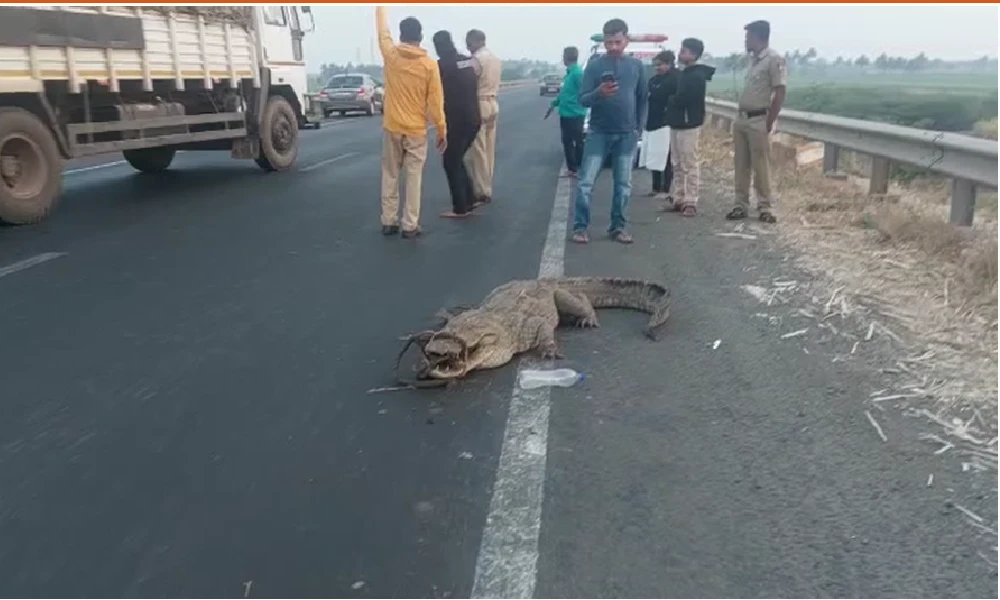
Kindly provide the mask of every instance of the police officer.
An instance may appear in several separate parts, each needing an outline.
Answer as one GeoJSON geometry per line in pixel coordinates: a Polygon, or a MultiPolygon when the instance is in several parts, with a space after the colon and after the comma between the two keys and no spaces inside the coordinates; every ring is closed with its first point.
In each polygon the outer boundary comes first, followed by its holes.
{"type": "Polygon", "coordinates": [[[748,217],[751,176],[757,197],[759,218],[762,222],[776,223],[772,210],[773,192],[770,179],[769,164],[769,137],[785,97],[787,78],[786,60],[769,46],[770,23],[761,19],[745,25],[746,47],[751,57],[743,90],[739,99],[738,114],[733,126],[735,173],[735,195],[736,205],[725,217],[731,221],[748,217]]]}

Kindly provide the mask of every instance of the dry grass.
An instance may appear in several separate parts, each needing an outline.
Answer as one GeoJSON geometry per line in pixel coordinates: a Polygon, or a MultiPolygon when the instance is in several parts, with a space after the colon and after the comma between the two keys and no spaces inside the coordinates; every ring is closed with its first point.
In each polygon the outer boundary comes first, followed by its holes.
{"type": "MultiPolygon", "coordinates": [[[[821,315],[836,312],[856,319],[855,331],[847,336],[864,344],[874,335],[890,339],[898,355],[882,373],[893,373],[897,380],[893,389],[884,392],[897,406],[935,422],[967,448],[971,445],[989,467],[996,469],[997,427],[997,242],[996,195],[984,197],[985,209],[977,211],[975,227],[959,229],[948,224],[948,184],[938,179],[921,178],[903,187],[893,186],[888,195],[875,198],[868,195],[862,181],[824,177],[818,165],[797,166],[786,161],[773,169],[778,195],[779,239],[796,250],[798,264],[819,277],[810,291],[821,315]]],[[[727,183],[720,190],[731,197],[732,156],[730,136],[720,131],[706,131],[703,140],[706,172],[727,183]]]]}

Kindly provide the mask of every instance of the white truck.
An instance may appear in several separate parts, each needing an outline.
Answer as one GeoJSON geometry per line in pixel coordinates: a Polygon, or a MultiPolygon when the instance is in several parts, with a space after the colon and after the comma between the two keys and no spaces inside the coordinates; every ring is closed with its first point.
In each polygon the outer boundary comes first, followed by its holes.
{"type": "Polygon", "coordinates": [[[287,171],[297,158],[299,129],[308,123],[303,36],[314,29],[310,8],[294,6],[0,6],[0,220],[17,225],[40,221],[54,209],[61,192],[61,168],[65,159],[117,152],[134,168],[144,174],[168,169],[178,150],[229,150],[234,158],[253,159],[265,171],[287,171]]]}

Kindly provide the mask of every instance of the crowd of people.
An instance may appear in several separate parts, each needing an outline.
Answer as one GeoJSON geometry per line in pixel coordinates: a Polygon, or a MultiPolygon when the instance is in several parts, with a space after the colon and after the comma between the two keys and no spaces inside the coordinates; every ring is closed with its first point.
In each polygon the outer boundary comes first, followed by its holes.
{"type": "MultiPolygon", "coordinates": [[[[700,185],[700,133],[706,114],[706,88],[716,68],[700,63],[705,44],[697,38],[684,38],[676,55],[668,49],[653,58],[654,74],[648,78],[642,61],[625,53],[629,42],[628,24],[613,18],[603,25],[604,53],[592,55],[584,68],[579,67],[579,49],[567,46],[562,53],[566,71],[561,89],[545,114],[545,119],[558,110],[567,177],[576,178],[572,241],[587,244],[594,184],[606,161],[610,161],[613,184],[609,238],[624,244],[631,243],[626,214],[632,190],[633,161],[642,138],[639,163],[653,174],[650,195],[664,202],[663,208],[691,218],[697,214],[700,185]],[[589,110],[589,128],[584,127],[589,110]]],[[[426,159],[428,118],[436,131],[436,150],[442,154],[453,207],[440,216],[460,220],[491,201],[501,62],[486,46],[486,34],[474,28],[465,34],[466,56],[457,49],[449,31],[438,31],[431,38],[439,60],[433,61],[421,46],[423,38],[421,22],[410,16],[399,23],[399,43],[394,43],[386,19],[385,7],[376,7],[377,34],[384,63],[385,95],[382,154],[381,217],[383,235],[421,236],[419,223],[422,173],[426,159]],[[401,174],[405,191],[401,217],[399,187],[401,174]]],[[[773,194],[769,174],[769,137],[783,102],[787,76],[784,59],[769,47],[770,25],[764,20],[745,25],[746,49],[752,55],[733,128],[735,165],[735,206],[725,215],[728,220],[748,218],[751,180],[756,193],[759,219],[767,223],[777,222],[772,211],[773,194]]]]}
{"type": "MultiPolygon", "coordinates": [[[[563,56],[566,72],[559,95],[552,102],[544,118],[558,110],[567,171],[565,176],[577,178],[574,207],[573,242],[587,243],[593,186],[606,161],[610,161],[613,183],[609,236],[620,243],[632,243],[632,237],[626,230],[626,211],[632,191],[632,164],[641,138],[638,164],[651,172],[651,195],[664,203],[663,209],[691,217],[697,215],[700,186],[700,132],[706,116],[706,90],[716,68],[700,63],[705,44],[697,38],[684,38],[677,53],[665,49],[653,59],[654,74],[647,80],[642,62],[624,52],[629,44],[628,25],[620,19],[611,19],[603,27],[605,53],[592,56],[583,70],[578,66],[579,54],[577,47],[565,47],[563,56]],[[589,132],[583,133],[588,108],[590,112],[589,132]]],[[[783,102],[787,77],[784,59],[769,47],[770,27],[768,21],[755,21],[745,26],[745,43],[751,59],[733,130],[734,141],[736,205],[725,216],[731,220],[748,218],[751,177],[756,191],[759,219],[767,224],[777,222],[771,208],[773,197],[769,174],[769,137],[783,102]]]]}
{"type": "Polygon", "coordinates": [[[436,150],[441,153],[452,200],[452,209],[440,215],[447,218],[465,218],[476,208],[491,202],[497,120],[499,112],[497,97],[500,82],[501,62],[486,46],[485,33],[475,29],[468,31],[465,40],[469,55],[459,53],[449,32],[439,30],[432,39],[438,58],[436,63],[421,46],[423,35],[421,22],[410,16],[399,24],[399,44],[394,43],[387,22],[385,7],[379,5],[376,9],[376,25],[380,50],[383,57],[386,101],[383,122],[381,190],[381,218],[383,234],[413,238],[421,236],[420,220],[422,174],[427,152],[427,124],[429,118],[436,132],[436,150]],[[401,212],[399,191],[401,174],[405,188],[401,212]]]}

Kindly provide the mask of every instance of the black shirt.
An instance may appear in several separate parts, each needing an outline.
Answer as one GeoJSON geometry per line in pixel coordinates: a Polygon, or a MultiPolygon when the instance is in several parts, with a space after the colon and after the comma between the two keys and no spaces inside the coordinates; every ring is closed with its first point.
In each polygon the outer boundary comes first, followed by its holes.
{"type": "Polygon", "coordinates": [[[664,74],[657,74],[650,78],[648,85],[649,100],[646,127],[646,131],[655,131],[667,125],[666,118],[666,111],[669,98],[677,91],[678,83],[678,72],[672,68],[664,74]]]}
{"type": "Polygon", "coordinates": [[[461,127],[478,125],[481,121],[477,93],[478,79],[470,57],[456,53],[455,55],[442,57],[438,61],[444,97],[444,110],[449,129],[454,126],[461,127]]]}

